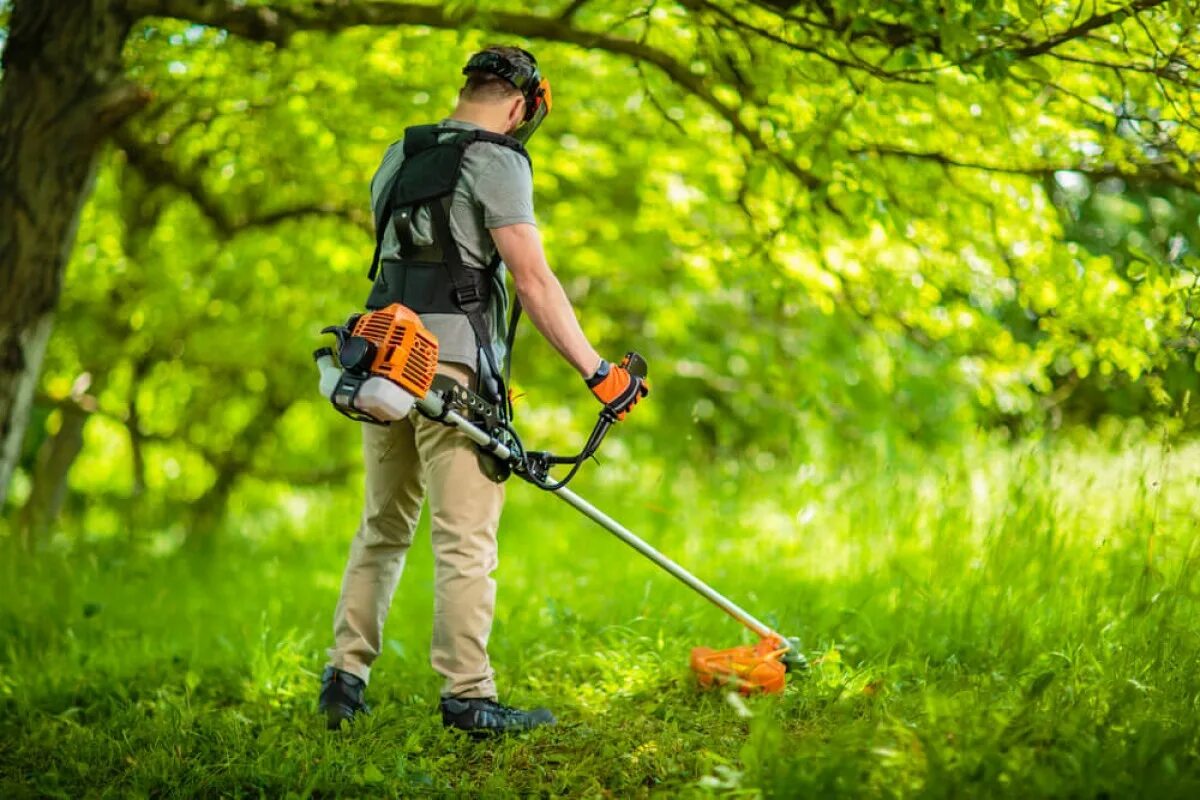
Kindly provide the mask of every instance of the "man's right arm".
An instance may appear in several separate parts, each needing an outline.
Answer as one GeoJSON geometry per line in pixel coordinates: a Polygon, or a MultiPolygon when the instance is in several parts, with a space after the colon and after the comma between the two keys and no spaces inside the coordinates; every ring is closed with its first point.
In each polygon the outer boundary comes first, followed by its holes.
{"type": "Polygon", "coordinates": [[[490,229],[499,254],[512,273],[518,297],[534,324],[543,335],[579,373],[595,396],[621,419],[650,390],[644,379],[631,374],[625,364],[611,365],[602,359],[588,341],[579,324],[571,304],[557,278],[549,268],[536,226],[528,223],[518,223],[490,229]]]}

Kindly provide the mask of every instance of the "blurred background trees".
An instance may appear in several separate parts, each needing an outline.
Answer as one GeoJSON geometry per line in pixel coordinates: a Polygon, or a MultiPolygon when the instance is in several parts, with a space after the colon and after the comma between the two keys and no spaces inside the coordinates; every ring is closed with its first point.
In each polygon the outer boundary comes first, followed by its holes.
{"type": "MultiPolygon", "coordinates": [[[[727,463],[792,464],[905,442],[942,447],[980,425],[1026,434],[1051,426],[1144,418],[1186,429],[1196,425],[1198,261],[1200,48],[1194,2],[781,3],[749,0],[536,3],[517,13],[500,3],[242,3],[189,0],[95,0],[50,4],[0,1],[5,53],[3,108],[12,109],[24,50],[54,28],[44,15],[111,15],[120,41],[120,120],[96,120],[96,179],[81,217],[4,511],[12,534],[35,544],[67,513],[91,535],[139,538],[154,530],[204,547],[230,507],[275,504],[283,487],[353,487],[358,432],[319,399],[309,357],[322,326],[342,319],[366,298],[371,239],[366,185],[385,147],[407,127],[447,115],[468,53],[493,40],[528,43],[554,84],[555,112],[532,141],[539,220],[551,259],[593,338],[612,355],[637,347],[650,359],[655,393],[623,445],[662,458],[737,456],[727,463]]],[[[522,429],[531,440],[564,445],[594,411],[576,379],[526,324],[515,361],[522,429]]],[[[19,193],[7,190],[0,259],[6,334],[28,300],[17,245],[19,193]]],[[[21,128],[17,117],[0,124],[5,186],[20,186],[12,159],[26,138],[54,133],[21,128]]],[[[17,89],[53,94],[55,87],[33,81],[17,89]]],[[[37,59],[60,52],[47,40],[37,59]]]]}

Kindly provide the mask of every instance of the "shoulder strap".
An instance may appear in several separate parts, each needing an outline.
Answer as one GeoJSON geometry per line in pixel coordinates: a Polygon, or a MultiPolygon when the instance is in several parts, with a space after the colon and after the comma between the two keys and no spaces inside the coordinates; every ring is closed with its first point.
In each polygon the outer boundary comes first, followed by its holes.
{"type": "MultiPolygon", "coordinates": [[[[512,355],[516,332],[522,313],[522,307],[519,297],[514,295],[511,313],[505,339],[505,358],[502,372],[496,371],[497,376],[501,379],[506,395],[502,400],[508,411],[507,417],[511,418],[512,414],[510,400],[507,396],[507,386],[511,377],[512,355]]],[[[478,129],[474,134],[474,140],[489,142],[506,147],[520,154],[526,161],[532,173],[532,160],[524,145],[518,140],[512,137],[478,129]]],[[[490,271],[495,272],[501,260],[497,252],[490,265],[490,271]]]]}
{"type": "Polygon", "coordinates": [[[406,128],[404,138],[404,151],[406,159],[438,143],[438,135],[443,129],[437,125],[429,124],[406,128]]]}
{"type": "Polygon", "coordinates": [[[489,373],[500,383],[501,403],[506,402],[507,380],[496,361],[492,340],[492,333],[488,328],[485,305],[488,295],[481,292],[479,286],[471,274],[471,269],[462,262],[461,254],[451,232],[449,220],[452,198],[448,196],[429,204],[431,216],[437,238],[442,242],[444,263],[454,289],[455,302],[466,317],[475,336],[477,348],[483,351],[489,373]]]}
{"type": "Polygon", "coordinates": [[[522,155],[532,170],[532,161],[528,152],[520,141],[512,137],[483,130],[476,130],[471,132],[473,135],[471,141],[482,141],[500,145],[509,148],[522,155]]]}
{"type": "Polygon", "coordinates": [[[519,296],[516,296],[514,291],[513,303],[505,341],[506,347],[505,352],[504,379],[506,384],[510,381],[512,362],[512,356],[516,333],[522,314],[522,305],[519,296]]]}

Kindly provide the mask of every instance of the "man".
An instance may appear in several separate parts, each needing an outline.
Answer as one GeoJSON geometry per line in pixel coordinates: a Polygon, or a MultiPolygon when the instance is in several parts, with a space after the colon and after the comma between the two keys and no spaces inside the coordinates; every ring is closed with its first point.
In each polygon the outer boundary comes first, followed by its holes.
{"type": "MultiPolygon", "coordinates": [[[[507,356],[502,328],[508,301],[504,280],[505,264],[512,274],[517,297],[541,335],[579,372],[595,395],[621,417],[649,390],[641,378],[603,360],[588,341],[561,286],[547,264],[533,214],[531,167],[523,143],[549,112],[551,95],[531,53],[514,47],[490,47],[470,58],[454,113],[437,126],[416,126],[388,149],[371,185],[376,220],[378,269],[367,308],[400,302],[417,311],[439,341],[439,372],[473,388],[502,408],[507,401],[501,365],[507,356]]],[[[499,704],[486,649],[494,612],[498,525],[504,486],[486,474],[478,452],[462,433],[415,413],[386,427],[363,425],[366,486],[363,517],[352,544],[334,620],[335,642],[322,678],[320,705],[331,728],[367,709],[362,698],[372,664],[381,651],[382,629],[426,493],[429,497],[436,568],[432,667],[443,676],[441,711],[444,724],[479,735],[524,730],[556,722],[549,710],[522,711],[499,704]]]]}

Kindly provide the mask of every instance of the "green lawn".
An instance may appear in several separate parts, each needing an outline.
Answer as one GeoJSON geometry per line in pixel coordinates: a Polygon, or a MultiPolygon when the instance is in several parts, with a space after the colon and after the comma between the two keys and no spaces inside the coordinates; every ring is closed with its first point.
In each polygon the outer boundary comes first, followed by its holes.
{"type": "Polygon", "coordinates": [[[506,701],[551,705],[562,725],[521,738],[479,744],[442,730],[435,712],[438,682],[427,666],[432,569],[427,536],[419,538],[394,605],[386,645],[368,692],[376,712],[347,733],[327,734],[315,712],[315,689],[355,509],[353,492],[283,499],[264,512],[253,491],[245,492],[215,556],[205,563],[167,553],[171,541],[151,542],[137,558],[113,540],[54,550],[33,561],[6,557],[0,592],[0,797],[118,795],[365,796],[557,794],[626,797],[658,792],[691,796],[1200,796],[1200,625],[1196,576],[1200,446],[1057,444],[1010,449],[982,445],[951,457],[893,458],[882,466],[795,465],[644,467],[623,479],[617,466],[590,467],[576,488],[784,632],[801,637],[815,668],[782,696],[746,701],[696,690],[685,666],[691,645],[729,646],[744,640],[738,626],[555,499],[513,481],[502,534],[499,610],[492,651],[506,701]]]}

